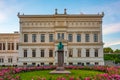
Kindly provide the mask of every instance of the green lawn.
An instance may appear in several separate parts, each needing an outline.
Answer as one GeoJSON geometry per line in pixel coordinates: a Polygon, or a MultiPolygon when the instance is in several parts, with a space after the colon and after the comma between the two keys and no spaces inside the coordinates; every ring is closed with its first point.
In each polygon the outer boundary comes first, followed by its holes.
{"type": "Polygon", "coordinates": [[[22,80],[32,80],[30,79],[34,78],[34,80],[37,80],[35,79],[39,77],[42,78],[47,78],[45,79],[49,80],[50,77],[52,77],[52,80],[56,80],[57,77],[63,77],[67,79],[68,78],[74,76],[75,78],[82,77],[82,78],[90,76],[90,77],[94,76],[98,74],[102,74],[103,72],[96,71],[90,70],[68,70],[71,71],[71,74],[67,75],[68,74],[50,74],[48,73],[52,70],[41,70],[43,71],[38,71],[26,72],[17,74],[15,74],[20,76],[22,80]]]}

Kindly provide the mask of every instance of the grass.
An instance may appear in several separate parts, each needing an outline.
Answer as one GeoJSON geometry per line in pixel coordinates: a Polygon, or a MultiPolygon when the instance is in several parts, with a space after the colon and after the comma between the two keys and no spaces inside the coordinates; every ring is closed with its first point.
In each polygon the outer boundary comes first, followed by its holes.
{"type": "Polygon", "coordinates": [[[76,78],[80,77],[84,78],[90,76],[88,77],[92,77],[98,74],[101,74],[105,72],[94,71],[92,70],[68,70],[71,71],[71,74],[67,75],[68,74],[50,74],[48,73],[52,70],[41,70],[43,71],[38,71],[26,72],[17,74],[15,74],[20,76],[22,80],[31,80],[33,77],[34,79],[35,80],[39,77],[42,78],[46,78],[46,80],[47,80],[51,79],[49,78],[52,77],[52,80],[56,80],[57,77],[63,77],[67,79],[70,77],[74,76],[76,78]]]}

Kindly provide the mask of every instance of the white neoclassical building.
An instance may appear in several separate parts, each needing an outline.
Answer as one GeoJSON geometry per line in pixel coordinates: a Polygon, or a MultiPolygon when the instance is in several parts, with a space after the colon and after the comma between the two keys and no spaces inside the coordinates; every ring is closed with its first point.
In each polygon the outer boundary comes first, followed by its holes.
{"type": "Polygon", "coordinates": [[[17,64],[18,60],[17,62],[18,58],[18,49],[19,37],[19,33],[17,32],[13,33],[1,33],[0,36],[0,65],[17,65],[17,64]]]}
{"type": "Polygon", "coordinates": [[[104,65],[103,53],[103,49],[102,30],[102,19],[104,15],[104,13],[98,14],[67,14],[66,9],[65,9],[63,14],[59,14],[56,8],[55,13],[56,14],[50,15],[26,15],[18,13],[19,20],[20,26],[20,35],[19,48],[18,65],[54,65],[58,62],[57,57],[57,46],[60,38],[62,38],[62,42],[64,46],[64,63],[67,65],[91,65],[89,64],[98,65],[104,65]]]}

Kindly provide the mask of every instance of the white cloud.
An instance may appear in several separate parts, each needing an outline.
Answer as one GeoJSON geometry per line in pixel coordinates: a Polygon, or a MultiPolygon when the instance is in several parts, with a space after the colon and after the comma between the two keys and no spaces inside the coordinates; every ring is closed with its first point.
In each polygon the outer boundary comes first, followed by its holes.
{"type": "Polygon", "coordinates": [[[120,44],[120,41],[115,41],[113,42],[105,43],[104,47],[110,47],[111,46],[120,44]]]}
{"type": "Polygon", "coordinates": [[[120,32],[120,23],[115,23],[113,24],[103,25],[103,35],[105,35],[115,33],[120,32]]]}

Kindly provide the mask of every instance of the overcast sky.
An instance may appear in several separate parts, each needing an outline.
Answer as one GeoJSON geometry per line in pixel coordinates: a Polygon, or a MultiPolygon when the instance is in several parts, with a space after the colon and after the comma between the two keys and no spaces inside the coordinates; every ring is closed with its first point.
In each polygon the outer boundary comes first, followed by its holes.
{"type": "Polygon", "coordinates": [[[114,49],[118,48],[119,50],[120,48],[120,0],[0,0],[0,33],[10,33],[15,31],[19,31],[19,20],[17,16],[17,13],[20,12],[22,14],[54,14],[54,9],[56,8],[58,9],[58,13],[63,13],[65,8],[67,9],[67,13],[70,14],[78,14],[82,13],[87,14],[95,14],[104,12],[105,14],[104,18],[103,19],[103,42],[105,43],[104,45],[105,47],[109,47],[109,46],[113,48],[114,49]]]}

